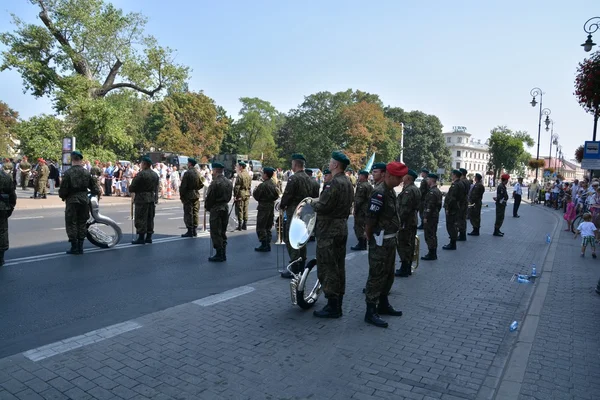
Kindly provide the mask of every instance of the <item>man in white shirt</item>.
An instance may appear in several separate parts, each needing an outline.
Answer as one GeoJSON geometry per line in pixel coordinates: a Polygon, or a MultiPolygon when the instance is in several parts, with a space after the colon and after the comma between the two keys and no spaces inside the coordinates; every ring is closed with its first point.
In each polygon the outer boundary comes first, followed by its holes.
{"type": "Polygon", "coordinates": [[[513,208],[513,217],[516,218],[521,218],[518,214],[518,209],[519,209],[522,198],[522,190],[523,178],[519,177],[518,182],[514,185],[513,189],[513,197],[514,201],[513,208]]]}
{"type": "Polygon", "coordinates": [[[571,187],[571,193],[572,201],[575,203],[577,203],[577,197],[579,189],[579,183],[578,179],[575,179],[571,187]]]}

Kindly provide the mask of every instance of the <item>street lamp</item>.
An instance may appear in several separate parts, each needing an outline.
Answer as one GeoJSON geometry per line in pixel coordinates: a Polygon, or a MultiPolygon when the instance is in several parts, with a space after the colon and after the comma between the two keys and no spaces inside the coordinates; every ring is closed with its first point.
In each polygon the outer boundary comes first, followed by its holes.
{"type": "MultiPolygon", "coordinates": [[[[550,123],[549,115],[552,113],[549,109],[542,109],[543,103],[543,93],[541,89],[536,87],[529,92],[532,97],[532,101],[530,103],[534,108],[538,103],[535,97],[540,96],[539,109],[538,134],[536,160],[539,160],[540,136],[541,134],[541,129],[542,115],[546,115],[546,129],[550,123]]],[[[538,172],[539,168],[536,168],[536,180],[538,177],[538,172]]]]}
{"type": "Polygon", "coordinates": [[[584,25],[584,32],[588,33],[587,40],[581,45],[584,49],[585,52],[590,52],[596,44],[592,40],[592,34],[600,29],[600,17],[594,17],[586,21],[584,25]]]}

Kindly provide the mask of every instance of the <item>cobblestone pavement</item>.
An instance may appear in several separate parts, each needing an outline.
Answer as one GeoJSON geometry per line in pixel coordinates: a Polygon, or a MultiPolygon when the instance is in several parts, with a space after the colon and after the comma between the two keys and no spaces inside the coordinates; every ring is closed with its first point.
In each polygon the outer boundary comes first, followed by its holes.
{"type": "MultiPolygon", "coordinates": [[[[58,343],[0,360],[0,399],[366,399],[485,399],[493,396],[517,336],[508,330],[511,321],[524,316],[534,286],[510,282],[514,272],[528,273],[532,262],[542,266],[548,247],[544,242],[546,233],[553,232],[557,221],[537,206],[522,210],[520,219],[507,218],[503,230],[507,234],[503,239],[491,236],[493,221],[486,216],[480,237],[470,238],[454,252],[439,251],[439,261],[422,264],[411,278],[396,281],[390,297],[392,304],[405,312],[402,318],[388,318],[390,328],[380,329],[364,323],[364,296],[361,292],[367,277],[366,251],[347,255],[347,286],[343,318],[336,320],[320,320],[290,304],[288,282],[275,277],[229,292],[231,298],[216,296],[185,304],[58,343]]],[[[553,343],[557,355],[566,350],[554,335],[556,328],[548,328],[553,343]]],[[[572,340],[573,351],[585,352],[586,344],[576,345],[572,340]]],[[[585,284],[578,279],[564,278],[574,287],[585,284]]],[[[570,321],[574,313],[569,313],[563,324],[575,327],[570,321]]],[[[322,297],[316,306],[325,304],[322,297]]],[[[559,305],[565,311],[572,309],[559,305]]]]}

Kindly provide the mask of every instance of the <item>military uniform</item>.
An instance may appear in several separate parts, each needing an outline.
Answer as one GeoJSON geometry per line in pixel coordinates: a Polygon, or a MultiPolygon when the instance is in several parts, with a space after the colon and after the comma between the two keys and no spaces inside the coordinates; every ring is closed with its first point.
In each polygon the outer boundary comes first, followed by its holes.
{"type": "MultiPolygon", "coordinates": [[[[421,202],[419,208],[419,215],[421,220],[421,224],[419,228],[419,229],[423,229],[424,225],[423,220],[424,220],[425,198],[429,190],[428,182],[426,178],[426,177],[421,181],[419,189],[421,196],[421,202]]],[[[422,170],[423,173],[427,170],[422,170]]]]}
{"type": "MultiPolygon", "coordinates": [[[[400,277],[406,277],[412,274],[411,267],[415,249],[415,239],[417,232],[418,220],[418,211],[421,201],[421,197],[420,190],[412,183],[405,186],[397,198],[398,204],[398,209],[400,216],[400,228],[398,232],[397,243],[397,249],[401,264],[401,268],[396,271],[396,275],[400,277]]],[[[410,170],[408,174],[414,174],[413,177],[417,174],[410,170]]]]}
{"type": "Polygon", "coordinates": [[[39,196],[46,199],[47,189],[48,179],[50,171],[46,163],[42,163],[38,168],[37,187],[37,191],[39,196]]]}
{"type": "Polygon", "coordinates": [[[437,235],[437,231],[439,219],[439,213],[442,207],[442,194],[437,185],[430,187],[423,202],[424,208],[424,230],[425,241],[428,248],[428,254],[420,259],[424,260],[437,260],[437,250],[438,244],[437,235]]]}
{"type": "Polygon", "coordinates": [[[71,244],[71,249],[66,252],[69,254],[83,254],[83,245],[87,232],[87,221],[89,217],[89,207],[88,190],[93,196],[98,193],[97,187],[95,181],[84,167],[80,165],[74,165],[64,173],[59,189],[59,197],[66,203],[65,210],[65,226],[68,239],[71,244]]]}
{"type": "Polygon", "coordinates": [[[200,196],[199,190],[204,187],[200,174],[196,168],[192,168],[183,175],[179,189],[180,195],[180,199],[183,204],[184,217],[184,221],[187,231],[182,237],[193,237],[197,236],[197,229],[199,222],[200,196]]]}
{"type": "Polygon", "coordinates": [[[457,227],[459,235],[457,239],[459,241],[466,241],[467,220],[468,204],[468,195],[470,188],[470,183],[466,176],[467,172],[465,169],[461,169],[462,175],[459,181],[461,185],[463,194],[459,202],[459,211],[457,223],[457,227]]]}
{"type": "MultiPolygon", "coordinates": [[[[218,175],[212,181],[207,191],[205,202],[205,208],[210,214],[209,222],[210,224],[210,235],[213,245],[216,250],[216,255],[208,260],[217,262],[226,261],[227,231],[229,216],[229,208],[228,204],[232,196],[233,185],[229,179],[222,175],[218,175]]],[[[218,165],[222,164],[213,164],[213,169],[218,165]]]]}
{"type": "Polygon", "coordinates": [[[13,177],[14,167],[13,163],[9,160],[7,160],[7,161],[3,163],[2,168],[5,173],[12,179],[13,177]]]}
{"type": "Polygon", "coordinates": [[[448,234],[450,238],[450,244],[443,247],[443,249],[450,250],[456,250],[456,242],[458,234],[457,225],[457,220],[460,209],[459,201],[464,192],[463,191],[462,184],[457,180],[452,183],[445,196],[444,207],[446,215],[446,226],[448,234]]]}
{"type": "Polygon", "coordinates": [[[503,179],[498,185],[497,188],[496,200],[495,198],[496,206],[496,218],[494,228],[494,236],[502,236],[504,235],[500,230],[504,221],[506,205],[509,198],[505,184],[503,179]]]}
{"type": "Polygon", "coordinates": [[[96,165],[92,167],[91,166],[90,173],[94,179],[98,188],[99,193],[101,193],[101,186],[102,188],[101,181],[101,177],[103,173],[101,168],[96,165]]]}
{"type": "Polygon", "coordinates": [[[470,208],[469,217],[473,230],[469,235],[474,236],[478,236],[481,224],[481,219],[482,199],[485,192],[485,188],[483,184],[479,180],[479,182],[476,181],[473,186],[470,192],[469,198],[470,208]]]}
{"type": "Polygon", "coordinates": [[[10,217],[16,205],[17,198],[15,191],[15,187],[12,176],[3,171],[0,174],[0,266],[4,265],[4,254],[9,248],[8,218],[10,217]]]}
{"type": "Polygon", "coordinates": [[[133,179],[129,187],[129,191],[135,194],[134,198],[135,212],[135,226],[138,237],[134,244],[152,243],[152,236],[154,232],[154,228],[155,206],[158,201],[159,177],[151,168],[146,169],[141,169],[133,179]]]}
{"type": "Polygon", "coordinates": [[[31,168],[31,164],[26,160],[22,160],[19,165],[21,182],[20,180],[22,190],[26,190],[27,186],[28,188],[29,175],[31,168]]]}
{"type": "Polygon", "coordinates": [[[252,180],[251,176],[244,168],[238,173],[233,190],[235,201],[236,199],[235,205],[238,222],[238,230],[247,230],[248,211],[250,192],[252,180]]]}
{"type": "Polygon", "coordinates": [[[274,204],[281,194],[275,183],[272,179],[267,179],[258,185],[253,192],[253,197],[258,203],[257,221],[256,230],[258,238],[261,243],[261,247],[255,248],[255,251],[266,252],[271,250],[270,245],[272,238],[271,232],[274,221],[274,204]]]}
{"type": "Polygon", "coordinates": [[[371,192],[373,189],[371,184],[367,181],[357,183],[354,199],[354,232],[358,240],[358,244],[350,249],[355,250],[367,250],[367,240],[365,234],[365,225],[371,192]]]}

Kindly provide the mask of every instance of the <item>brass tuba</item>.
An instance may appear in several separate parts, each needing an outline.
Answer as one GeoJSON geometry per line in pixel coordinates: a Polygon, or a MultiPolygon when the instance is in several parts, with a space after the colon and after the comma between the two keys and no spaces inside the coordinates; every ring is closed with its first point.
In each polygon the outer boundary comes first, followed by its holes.
{"type": "Polygon", "coordinates": [[[90,216],[86,224],[87,228],[86,236],[89,241],[94,245],[101,248],[111,248],[117,245],[122,238],[122,233],[121,229],[115,221],[108,217],[101,214],[99,210],[99,201],[97,196],[89,195],[89,202],[90,216]]]}

